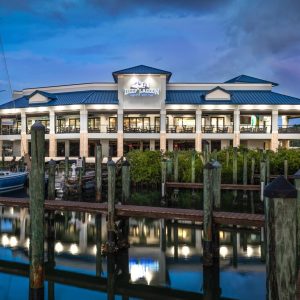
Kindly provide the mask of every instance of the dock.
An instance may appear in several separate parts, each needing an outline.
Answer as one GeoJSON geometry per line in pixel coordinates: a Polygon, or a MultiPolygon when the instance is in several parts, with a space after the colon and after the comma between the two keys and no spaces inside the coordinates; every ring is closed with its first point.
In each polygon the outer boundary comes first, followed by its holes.
{"type": "MultiPolygon", "coordinates": [[[[224,190],[235,190],[254,191],[260,191],[260,185],[252,185],[246,184],[248,185],[238,184],[221,184],[221,189],[224,190]]],[[[167,188],[186,189],[203,189],[203,183],[193,183],[173,182],[166,182],[166,186],[167,188]]]]}
{"type": "MultiPolygon", "coordinates": [[[[198,222],[203,222],[204,216],[203,210],[160,207],[155,207],[131,205],[121,205],[117,204],[115,207],[116,211],[116,216],[123,217],[137,217],[163,219],[184,220],[198,222]]],[[[56,211],[68,211],[85,212],[95,214],[107,214],[107,203],[96,203],[53,200],[45,200],[44,206],[45,210],[56,211]]],[[[216,224],[247,226],[262,227],[264,226],[264,215],[260,214],[256,214],[213,211],[213,219],[216,224]]],[[[29,199],[11,198],[0,197],[0,205],[5,206],[29,208],[29,199]]]]}

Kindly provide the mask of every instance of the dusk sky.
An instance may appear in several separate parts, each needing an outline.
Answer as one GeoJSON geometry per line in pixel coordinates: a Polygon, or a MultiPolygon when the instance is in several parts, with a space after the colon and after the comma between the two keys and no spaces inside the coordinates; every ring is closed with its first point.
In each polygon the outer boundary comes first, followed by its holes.
{"type": "MultiPolygon", "coordinates": [[[[250,0],[176,0],[128,1],[108,0],[53,0],[49,1],[33,0],[0,0],[0,29],[13,90],[17,90],[22,88],[73,83],[112,81],[112,71],[143,64],[171,71],[173,75],[171,82],[207,82],[224,81],[241,74],[245,74],[280,83],[276,91],[300,98],[300,0],[250,0]]],[[[9,90],[2,53],[0,53],[0,90],[9,90]]],[[[0,103],[9,98],[7,92],[0,92],[0,103]]]]}

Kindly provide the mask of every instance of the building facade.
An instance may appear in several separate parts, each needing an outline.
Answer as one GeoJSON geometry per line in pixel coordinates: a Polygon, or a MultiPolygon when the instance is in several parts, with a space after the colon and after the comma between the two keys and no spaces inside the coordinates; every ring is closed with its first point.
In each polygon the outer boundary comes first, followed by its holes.
{"type": "Polygon", "coordinates": [[[30,127],[36,121],[40,121],[46,126],[46,156],[50,158],[74,157],[83,156],[93,159],[96,145],[101,144],[104,155],[121,156],[130,149],[153,150],[194,149],[201,152],[203,143],[208,143],[211,150],[232,146],[244,145],[249,148],[271,149],[275,151],[280,147],[296,147],[300,139],[300,126],[296,126],[300,113],[300,99],[280,94],[272,90],[279,84],[244,75],[239,76],[222,83],[170,83],[171,72],[141,65],[111,73],[115,82],[109,83],[92,83],[32,88],[14,92],[13,100],[0,106],[0,152],[4,151],[6,156],[21,156],[30,152],[30,127]]]}

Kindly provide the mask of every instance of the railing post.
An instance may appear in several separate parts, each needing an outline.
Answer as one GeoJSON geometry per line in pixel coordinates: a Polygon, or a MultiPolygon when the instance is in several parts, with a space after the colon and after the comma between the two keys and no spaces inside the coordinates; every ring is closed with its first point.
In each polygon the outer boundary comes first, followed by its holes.
{"type": "Polygon", "coordinates": [[[115,192],[116,170],[116,165],[114,161],[110,157],[107,163],[108,175],[108,209],[107,230],[107,236],[108,240],[107,245],[108,251],[109,253],[113,253],[115,248],[115,192]]]}
{"type": "Polygon", "coordinates": [[[269,184],[270,182],[270,157],[268,151],[266,154],[266,184],[269,184]]]}
{"type": "Polygon", "coordinates": [[[48,175],[48,200],[55,200],[55,180],[56,162],[52,159],[51,159],[48,164],[49,168],[48,175]]]}
{"type": "Polygon", "coordinates": [[[30,233],[31,237],[30,242],[30,264],[29,268],[30,272],[30,284],[29,299],[44,299],[44,210],[45,188],[45,149],[42,145],[45,143],[45,127],[40,122],[36,122],[31,128],[31,153],[32,157],[31,160],[30,183],[30,222],[31,220],[30,233]]]}
{"type": "Polygon", "coordinates": [[[293,185],[288,182],[283,176],[279,176],[274,180],[265,188],[264,193],[266,201],[266,209],[265,213],[267,240],[267,258],[266,262],[267,276],[267,299],[272,300],[296,299],[297,264],[297,200],[296,202],[297,192],[293,185]]]}
{"type": "Polygon", "coordinates": [[[96,190],[96,201],[99,202],[101,201],[102,189],[102,147],[101,145],[97,145],[96,148],[95,167],[95,172],[96,190]]]}
{"type": "Polygon", "coordinates": [[[178,159],[178,150],[175,150],[174,153],[174,181],[177,182],[178,182],[178,162],[179,164],[178,159]]]}
{"type": "Polygon", "coordinates": [[[260,179],[261,191],[260,198],[262,202],[264,199],[264,195],[263,193],[266,181],[266,163],[265,161],[261,161],[260,164],[260,179]]]}
{"type": "Polygon", "coordinates": [[[130,197],[130,164],[127,159],[122,161],[122,203],[125,204],[127,203],[130,197]]]}

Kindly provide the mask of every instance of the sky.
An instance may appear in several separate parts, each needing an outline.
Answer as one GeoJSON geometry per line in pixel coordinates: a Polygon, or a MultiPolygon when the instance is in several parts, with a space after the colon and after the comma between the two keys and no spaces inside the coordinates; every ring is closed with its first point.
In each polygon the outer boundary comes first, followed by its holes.
{"type": "MultiPolygon", "coordinates": [[[[24,88],[87,82],[112,82],[111,72],[140,64],[151,66],[173,72],[171,82],[222,82],[239,75],[245,74],[279,83],[275,91],[300,98],[300,0],[158,0],[145,1],[127,0],[0,0],[0,31],[12,90],[19,90],[24,88]]],[[[8,99],[10,89],[3,56],[0,51],[0,92],[0,104],[8,99]]]]}

